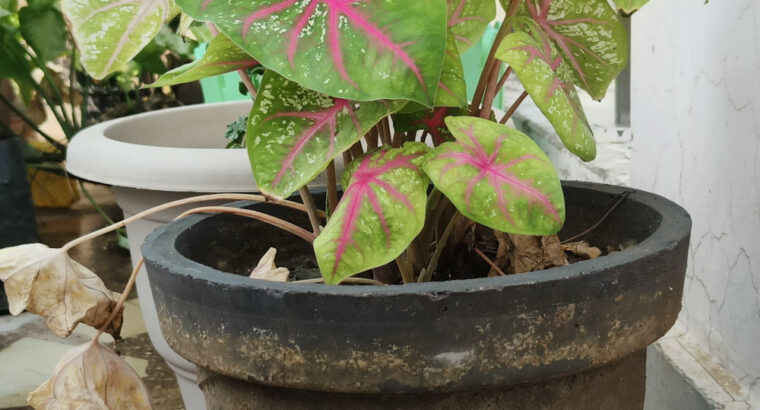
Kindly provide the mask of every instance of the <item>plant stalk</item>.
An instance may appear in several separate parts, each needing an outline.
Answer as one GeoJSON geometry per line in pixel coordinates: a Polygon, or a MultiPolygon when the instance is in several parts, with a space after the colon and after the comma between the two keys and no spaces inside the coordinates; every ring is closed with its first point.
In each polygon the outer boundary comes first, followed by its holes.
{"type": "Polygon", "coordinates": [[[276,217],[260,212],[247,209],[235,208],[220,206],[210,206],[208,207],[201,207],[189,210],[180,215],[177,219],[190,215],[200,213],[222,213],[243,216],[263,222],[276,227],[293,234],[312,244],[315,239],[316,235],[296,225],[276,217]]]}
{"type": "Polygon", "coordinates": [[[302,204],[284,200],[280,201],[272,201],[262,195],[250,194],[211,194],[182,199],[167,203],[148,209],[114,224],[105,227],[70,241],[61,248],[64,252],[76,246],[94,238],[98,237],[123,227],[128,224],[148,216],[174,207],[186,205],[199,202],[222,200],[249,200],[259,202],[268,202],[304,212],[307,212],[306,207],[302,204]]]}
{"type": "Polygon", "coordinates": [[[328,215],[332,216],[338,203],[337,184],[337,178],[335,164],[335,160],[332,160],[326,169],[327,189],[328,211],[328,215]]]}
{"type": "Polygon", "coordinates": [[[519,106],[524,100],[528,95],[527,91],[524,91],[515,101],[502,118],[499,122],[501,124],[506,124],[506,123],[511,117],[515,112],[519,106]]]}
{"type": "Polygon", "coordinates": [[[301,197],[310,221],[314,235],[318,235],[320,232],[320,221],[317,214],[318,211],[313,198],[309,189],[306,185],[298,190],[301,197]]]}

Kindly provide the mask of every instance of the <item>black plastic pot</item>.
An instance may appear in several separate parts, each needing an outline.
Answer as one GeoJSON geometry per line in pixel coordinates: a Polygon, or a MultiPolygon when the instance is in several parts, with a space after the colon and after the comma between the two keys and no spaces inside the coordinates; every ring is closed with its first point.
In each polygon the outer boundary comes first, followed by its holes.
{"type": "MultiPolygon", "coordinates": [[[[33,204],[27,180],[23,152],[23,141],[18,137],[4,139],[0,137],[0,248],[28,243],[39,242],[33,204]]],[[[3,287],[0,285],[0,315],[8,313],[8,306],[3,287]]]]}
{"type": "MultiPolygon", "coordinates": [[[[194,216],[166,225],[148,236],[143,248],[163,335],[173,349],[205,370],[198,379],[211,409],[390,408],[579,408],[639,408],[643,407],[646,347],[664,334],[673,324],[680,310],[691,222],[684,209],[659,196],[636,190],[629,195],[601,226],[586,237],[591,243],[617,245],[634,239],[638,244],[618,253],[549,270],[502,277],[394,286],[336,286],[272,283],[223,272],[219,268],[240,274],[251,268],[270,245],[287,250],[276,259],[283,267],[308,254],[309,246],[292,237],[263,227],[260,223],[229,215],[194,216]]],[[[575,182],[564,184],[567,204],[567,222],[560,238],[580,232],[601,218],[624,188],[575,182]]],[[[255,208],[280,215],[284,211],[270,204],[256,204],[255,208]]],[[[308,228],[308,222],[299,214],[297,221],[308,228]]]]}

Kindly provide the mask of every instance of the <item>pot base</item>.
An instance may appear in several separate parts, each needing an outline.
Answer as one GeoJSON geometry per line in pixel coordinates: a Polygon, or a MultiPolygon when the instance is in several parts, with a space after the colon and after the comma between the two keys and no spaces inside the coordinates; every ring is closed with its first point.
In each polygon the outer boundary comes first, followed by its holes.
{"type": "Polygon", "coordinates": [[[644,405],[646,352],[644,348],[620,360],[597,369],[538,384],[524,385],[503,389],[420,395],[373,395],[345,394],[287,389],[252,383],[224,376],[208,370],[201,370],[198,378],[200,387],[204,392],[209,410],[221,409],[230,410],[255,409],[264,410],[337,409],[341,408],[369,410],[444,409],[458,410],[463,409],[585,409],[642,409],[644,405]]]}

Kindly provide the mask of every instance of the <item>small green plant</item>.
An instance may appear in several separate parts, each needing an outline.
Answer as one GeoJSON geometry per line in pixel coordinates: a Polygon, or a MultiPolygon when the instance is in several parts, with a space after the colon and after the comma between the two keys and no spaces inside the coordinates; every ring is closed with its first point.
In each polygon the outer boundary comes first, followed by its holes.
{"type": "MultiPolygon", "coordinates": [[[[324,281],[328,284],[351,283],[393,284],[438,280],[440,260],[457,260],[457,255],[483,259],[490,267],[487,275],[514,273],[568,263],[556,235],[565,221],[565,205],[560,181],[548,158],[529,137],[504,124],[528,95],[541,109],[568,150],[587,162],[596,156],[595,140],[578,97],[578,88],[599,100],[627,60],[625,31],[614,8],[605,0],[500,0],[505,15],[471,101],[467,102],[460,55],[476,42],[497,13],[494,0],[175,0],[63,0],[62,6],[80,50],[82,65],[97,79],[122,69],[180,11],[185,25],[205,25],[213,37],[203,58],[162,75],[152,86],[172,85],[237,70],[255,102],[245,123],[245,142],[254,176],[263,196],[222,195],[197,199],[250,199],[268,201],[307,212],[313,232],[276,218],[252,211],[217,207],[203,208],[194,212],[229,212],[253,217],[286,230],[311,243],[324,281]],[[491,110],[495,95],[513,73],[526,90],[502,116],[491,110]],[[307,184],[324,172],[327,178],[327,212],[317,210],[307,184]],[[265,71],[257,88],[251,80],[249,70],[260,65],[265,71]],[[483,241],[495,244],[494,261],[478,248],[483,241]],[[285,200],[298,191],[304,205],[285,200]],[[344,174],[336,176],[336,161],[343,160],[344,174]],[[535,255],[534,264],[521,262],[521,255],[535,255]],[[352,277],[372,272],[374,279],[352,277]]],[[[64,257],[67,249],[84,240],[130,222],[126,221],[79,239],[59,250],[35,247],[0,250],[0,273],[16,312],[26,308],[51,318],[48,307],[31,306],[29,292],[66,292],[35,284],[40,271],[79,272],[85,281],[97,280],[64,257]]],[[[79,321],[118,333],[119,304],[111,293],[84,301],[72,301],[81,315],[63,321],[73,327],[79,321]]],[[[33,405],[48,407],[51,382],[82,383],[60,373],[31,397],[33,405]]],[[[286,279],[269,254],[265,255],[254,277],[286,279]]],[[[646,1],[615,0],[619,10],[630,14],[646,1]]],[[[228,131],[234,143],[241,131],[237,125],[228,131]]],[[[85,360],[94,347],[76,351],[85,360]]],[[[52,326],[61,335],[71,331],[68,327],[52,326]]],[[[147,213],[186,203],[168,204],[147,213]]],[[[94,395],[119,397],[106,391],[94,395]]]]}

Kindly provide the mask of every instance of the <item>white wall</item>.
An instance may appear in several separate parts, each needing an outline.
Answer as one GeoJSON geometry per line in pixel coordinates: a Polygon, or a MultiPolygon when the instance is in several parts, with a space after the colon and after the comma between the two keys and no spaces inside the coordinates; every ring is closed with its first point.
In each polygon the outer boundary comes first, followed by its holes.
{"type": "Polygon", "coordinates": [[[632,19],[632,114],[633,148],[631,164],[631,185],[656,192],[685,206],[693,218],[692,242],[680,322],[708,354],[701,362],[717,361],[729,374],[712,374],[718,379],[726,377],[724,388],[738,401],[760,402],[760,0],[712,0],[706,6],[702,0],[653,0],[632,19]]]}

